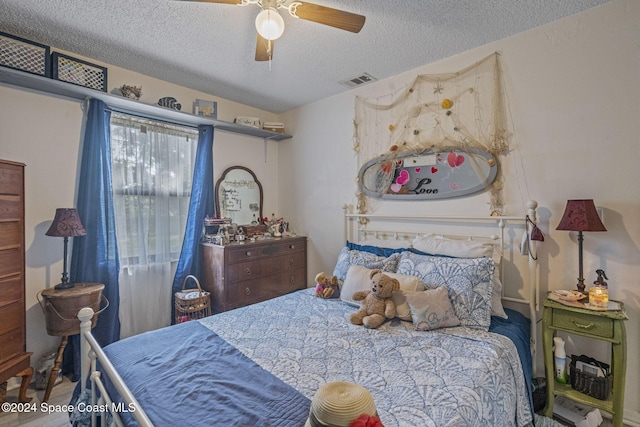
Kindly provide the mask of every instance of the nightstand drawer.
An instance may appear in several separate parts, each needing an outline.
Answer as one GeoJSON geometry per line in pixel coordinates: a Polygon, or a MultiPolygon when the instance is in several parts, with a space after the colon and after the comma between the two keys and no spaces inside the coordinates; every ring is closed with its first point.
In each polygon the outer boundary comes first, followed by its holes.
{"type": "Polygon", "coordinates": [[[579,333],[592,335],[600,337],[609,338],[613,338],[613,323],[612,319],[589,314],[580,313],[568,311],[554,310],[553,313],[552,325],[558,328],[579,333]]]}

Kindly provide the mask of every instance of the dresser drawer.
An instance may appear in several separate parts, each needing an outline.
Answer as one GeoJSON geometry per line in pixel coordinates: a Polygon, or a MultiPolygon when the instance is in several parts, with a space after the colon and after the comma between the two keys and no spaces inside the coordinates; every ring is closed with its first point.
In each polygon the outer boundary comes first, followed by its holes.
{"type": "Polygon", "coordinates": [[[225,282],[228,284],[232,284],[236,282],[259,278],[263,274],[263,268],[262,270],[263,263],[259,262],[252,262],[247,262],[230,265],[228,268],[226,277],[225,278],[225,282]]]}
{"type": "Polygon", "coordinates": [[[605,338],[613,338],[613,323],[612,319],[586,314],[561,310],[553,310],[552,326],[568,331],[587,334],[605,338]]]}
{"type": "Polygon", "coordinates": [[[270,257],[274,256],[278,256],[291,253],[304,251],[304,240],[296,239],[286,239],[284,240],[274,241],[264,244],[255,245],[251,244],[246,246],[242,245],[235,247],[230,247],[229,250],[228,259],[230,263],[239,262],[270,257]]]}
{"type": "Polygon", "coordinates": [[[0,220],[21,220],[23,215],[23,204],[22,200],[19,196],[5,195],[0,194],[0,220]]]}
{"type": "MultiPolygon", "coordinates": [[[[0,335],[8,332],[11,330],[20,328],[23,322],[25,315],[25,309],[24,305],[21,300],[19,300],[11,304],[0,307],[1,315],[4,320],[0,324],[0,335]]],[[[0,346],[5,344],[4,342],[0,341],[0,346]]]]}
{"type": "Polygon", "coordinates": [[[306,270],[302,269],[294,270],[293,271],[275,274],[261,278],[257,280],[250,280],[239,282],[232,284],[227,284],[226,289],[226,299],[228,303],[227,309],[235,308],[244,306],[280,296],[298,289],[305,288],[306,270]]]}
{"type": "Polygon", "coordinates": [[[0,278],[0,309],[4,306],[23,299],[23,295],[22,274],[16,274],[16,275],[0,278]]]}
{"type": "Polygon", "coordinates": [[[2,242],[0,246],[4,247],[17,246],[21,245],[23,240],[22,223],[21,221],[6,221],[4,222],[0,222],[0,242],[2,242]]]}
{"type": "Polygon", "coordinates": [[[23,331],[22,326],[0,335],[0,364],[13,357],[23,352],[23,347],[24,343],[23,338],[23,331]]]}
{"type": "Polygon", "coordinates": [[[6,276],[11,274],[20,272],[23,264],[22,253],[22,248],[10,248],[8,249],[0,250],[0,277],[6,276]]]}
{"type": "Polygon", "coordinates": [[[23,168],[22,166],[4,163],[0,163],[0,194],[11,194],[18,195],[23,193],[23,168]]]}

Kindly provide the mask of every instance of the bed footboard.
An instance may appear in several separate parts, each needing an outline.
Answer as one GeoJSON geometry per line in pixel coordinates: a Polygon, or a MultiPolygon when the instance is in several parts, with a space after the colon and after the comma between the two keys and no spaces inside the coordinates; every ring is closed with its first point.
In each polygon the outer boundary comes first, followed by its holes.
{"type": "MultiPolygon", "coordinates": [[[[113,418],[115,425],[120,426],[124,425],[119,413],[129,412],[140,426],[154,426],[134,396],[115,369],[102,349],[91,333],[91,320],[95,314],[91,308],[85,307],[79,311],[78,316],[80,321],[81,385],[81,395],[85,395],[87,388],[87,378],[91,379],[90,400],[91,405],[109,412],[113,418]],[[115,403],[109,395],[101,378],[103,374],[107,376],[117,390],[122,399],[122,403],[115,403]],[[101,372],[96,368],[99,361],[101,372]]],[[[97,426],[97,412],[91,412],[91,426],[97,426]]]]}

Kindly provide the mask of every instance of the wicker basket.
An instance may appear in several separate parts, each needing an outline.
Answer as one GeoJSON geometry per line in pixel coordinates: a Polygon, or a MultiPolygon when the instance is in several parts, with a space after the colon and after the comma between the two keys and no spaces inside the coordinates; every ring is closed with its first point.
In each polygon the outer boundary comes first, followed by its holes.
{"type": "Polygon", "coordinates": [[[180,323],[191,320],[203,318],[211,315],[211,308],[210,293],[202,290],[200,283],[196,277],[192,275],[185,276],[182,286],[182,291],[175,293],[175,323],[180,323]],[[185,289],[188,279],[192,279],[198,288],[185,289]]]}
{"type": "Polygon", "coordinates": [[[585,355],[579,356],[572,356],[570,366],[570,375],[572,388],[578,391],[600,400],[607,400],[610,394],[612,387],[612,376],[609,370],[609,366],[585,355]],[[605,373],[605,377],[599,377],[590,373],[584,372],[576,368],[576,361],[581,361],[601,368],[605,373]]]}

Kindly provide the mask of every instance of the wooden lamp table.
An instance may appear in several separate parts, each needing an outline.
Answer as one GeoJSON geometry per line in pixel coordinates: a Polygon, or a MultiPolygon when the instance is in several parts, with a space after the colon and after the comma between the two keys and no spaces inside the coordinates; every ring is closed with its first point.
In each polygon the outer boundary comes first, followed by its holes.
{"type": "Polygon", "coordinates": [[[623,415],[626,365],[626,337],[624,321],[628,319],[622,302],[616,301],[620,306],[620,310],[599,311],[565,305],[547,298],[544,303],[544,308],[542,322],[543,344],[547,390],[547,401],[544,410],[544,416],[551,418],[553,414],[554,396],[560,395],[579,403],[609,412],[612,416],[612,426],[617,427],[623,427],[623,415]],[[611,356],[612,392],[604,401],[573,389],[571,384],[562,384],[555,381],[554,368],[553,339],[557,331],[603,341],[611,343],[611,356]]]}
{"type": "Polygon", "coordinates": [[[64,352],[69,336],[80,334],[80,322],[76,315],[83,307],[91,307],[96,313],[92,320],[92,328],[95,327],[100,309],[100,302],[104,285],[99,283],[75,283],[72,288],[57,290],[53,288],[42,290],[41,294],[44,301],[43,307],[47,324],[47,333],[52,336],[61,336],[61,341],[57,351],[57,356],[49,376],[43,402],[47,402],[60,370],[64,352]]]}

